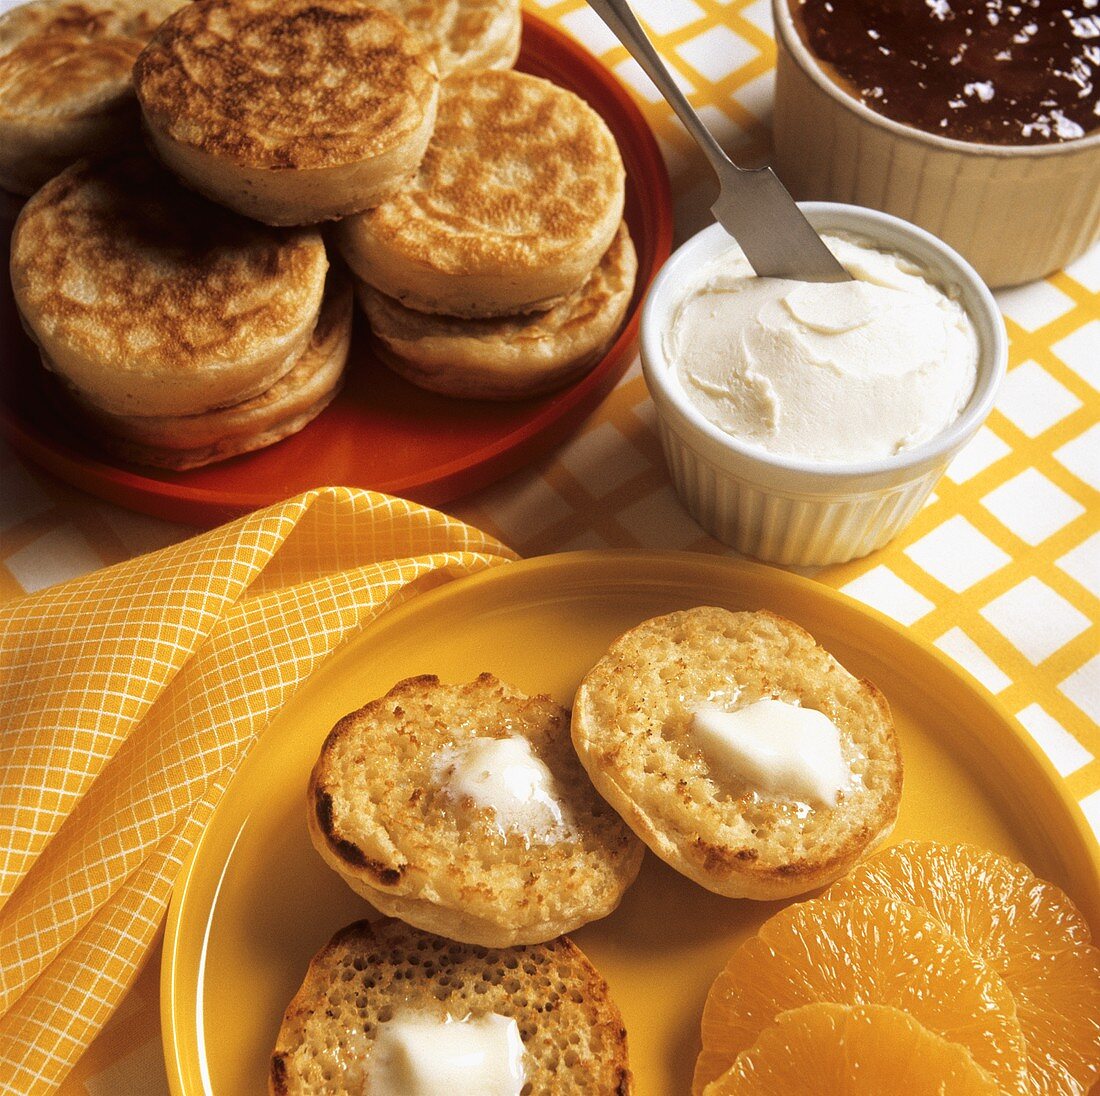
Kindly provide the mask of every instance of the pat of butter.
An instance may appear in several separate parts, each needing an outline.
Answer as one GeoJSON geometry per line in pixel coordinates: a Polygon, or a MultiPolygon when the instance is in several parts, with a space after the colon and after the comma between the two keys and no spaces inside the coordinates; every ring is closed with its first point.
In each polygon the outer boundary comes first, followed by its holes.
{"type": "Polygon", "coordinates": [[[534,832],[558,829],[563,825],[563,811],[554,790],[554,778],[548,767],[534,753],[527,739],[519,735],[503,738],[472,738],[447,753],[444,761],[443,783],[448,794],[456,799],[468,798],[476,807],[493,809],[498,828],[504,831],[534,832]]]}
{"type": "Polygon", "coordinates": [[[369,1062],[365,1091],[374,1096],[445,1096],[476,1092],[481,1096],[518,1096],[525,1082],[524,1047],[516,1021],[494,1013],[475,1018],[456,1019],[409,1012],[379,1024],[369,1062]]]}
{"type": "Polygon", "coordinates": [[[850,784],[850,773],[841,751],[839,730],[833,722],[821,712],[769,698],[760,700],[732,712],[703,708],[693,712],[692,731],[703,752],[712,763],[763,793],[821,806],[835,807],[838,793],[850,784]]]}

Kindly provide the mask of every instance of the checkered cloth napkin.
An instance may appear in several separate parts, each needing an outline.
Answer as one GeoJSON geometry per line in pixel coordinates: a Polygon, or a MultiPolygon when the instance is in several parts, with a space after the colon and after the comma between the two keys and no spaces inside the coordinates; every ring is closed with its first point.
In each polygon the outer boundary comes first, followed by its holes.
{"type": "Polygon", "coordinates": [[[56,1088],[132,983],[163,918],[177,873],[238,765],[281,706],[326,656],[385,609],[430,585],[507,562],[515,556],[502,543],[456,520],[403,500],[361,490],[329,488],[309,492],[178,545],[117,565],[6,605],[0,611],[0,1093],[30,1096],[56,1088]]]}

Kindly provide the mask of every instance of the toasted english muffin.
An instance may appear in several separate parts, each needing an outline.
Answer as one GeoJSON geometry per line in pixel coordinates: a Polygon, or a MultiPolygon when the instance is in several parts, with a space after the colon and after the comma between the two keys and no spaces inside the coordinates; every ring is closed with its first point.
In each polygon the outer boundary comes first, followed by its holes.
{"type": "Polygon", "coordinates": [[[340,390],[350,345],[353,307],[350,281],[331,271],[325,297],[310,342],[289,371],[268,389],[245,402],[189,416],[115,416],[84,400],[77,391],[69,391],[80,422],[105,449],[133,463],[177,471],[198,467],[268,446],[300,431],[324,410],[340,390]]]}
{"type": "Polygon", "coordinates": [[[524,1093],[530,1096],[627,1096],[633,1089],[627,1056],[627,1034],[605,981],[567,936],[541,944],[499,950],[454,943],[393,920],[359,921],[338,932],[311,961],[302,985],[286,1010],[271,1059],[268,1089],[270,1096],[338,1096],[367,1091],[372,1054],[381,1027],[397,1016],[412,1014],[456,1021],[494,1014],[516,1021],[523,1047],[524,1093]]]}
{"type": "Polygon", "coordinates": [[[493,319],[462,319],[416,312],[357,280],[357,297],[381,346],[381,356],[390,368],[422,388],[461,398],[501,400],[521,399],[548,393],[578,378],[594,365],[618,333],[631,298],[637,270],[636,254],[624,221],[605,256],[581,287],[546,312],[493,319]]]}
{"type": "Polygon", "coordinates": [[[97,164],[79,162],[46,184],[26,203],[13,232],[11,271],[16,301],[27,329],[51,367],[88,401],[110,413],[124,415],[190,415],[252,399],[289,371],[309,343],[319,312],[328,264],[324,243],[316,229],[278,230],[249,221],[193,195],[146,157],[132,156],[97,164]]]}
{"type": "Polygon", "coordinates": [[[768,900],[800,894],[835,880],[891,831],[898,813],[903,769],[887,701],[870,682],[856,679],[798,626],[768,611],[736,613],[703,606],[647,620],[620,637],[584,679],[576,695],[572,718],[572,741],[595,786],[657,855],[700,885],[726,896],[768,900]],[[839,728],[842,758],[852,779],[834,807],[811,806],[760,792],[709,762],[690,730],[695,708],[735,709],[768,697],[822,712],[839,728]]]}
{"type": "Polygon", "coordinates": [[[424,39],[433,51],[441,78],[461,71],[511,68],[518,56],[522,30],[520,0],[373,0],[374,5],[395,15],[424,39]]]}
{"type": "Polygon", "coordinates": [[[185,0],[34,0],[13,7],[0,16],[0,186],[16,193],[28,195],[74,161],[88,155],[100,155],[139,138],[138,113],[130,73],[138,53],[161,21],[185,0]]]}
{"type": "Polygon", "coordinates": [[[307,816],[310,834],[323,859],[358,893],[385,914],[451,938],[492,947],[541,942],[611,913],[639,870],[644,849],[591,785],[570,746],[568,713],[545,696],[527,697],[487,673],[468,684],[448,685],[429,675],[401,681],[387,694],[341,720],[326,739],[309,784],[307,816]],[[514,827],[497,811],[455,791],[454,775],[474,749],[489,740],[522,740],[553,777],[553,807],[546,807],[545,821],[514,827]]]}
{"type": "Polygon", "coordinates": [[[399,192],[375,208],[341,222],[336,231],[340,247],[356,275],[381,292],[418,311],[464,317],[494,317],[548,309],[582,284],[611,244],[622,220],[625,174],[619,150],[603,119],[577,96],[543,79],[510,71],[487,71],[450,77],[443,85],[435,133],[415,178],[399,192]]]}
{"type": "Polygon", "coordinates": [[[438,75],[429,48],[395,17],[360,0],[194,0],[162,25],[134,64],[134,82],[151,140],[163,161],[197,191],[248,216],[276,225],[308,224],[347,215],[378,203],[416,170],[433,130],[438,96],[438,75]]]}

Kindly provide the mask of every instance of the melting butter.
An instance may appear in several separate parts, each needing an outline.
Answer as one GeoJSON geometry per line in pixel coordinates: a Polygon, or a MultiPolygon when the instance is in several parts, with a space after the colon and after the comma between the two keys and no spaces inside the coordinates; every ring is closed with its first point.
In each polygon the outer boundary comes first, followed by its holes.
{"type": "Polygon", "coordinates": [[[397,1015],[378,1026],[368,1066],[365,1092],[378,1096],[457,1096],[467,1093],[477,1093],[481,1096],[518,1096],[525,1082],[524,1047],[516,1021],[495,1013],[458,1020],[449,1017],[411,1012],[397,1015]]]}
{"type": "Polygon", "coordinates": [[[455,800],[469,799],[477,808],[491,808],[494,812],[498,829],[503,833],[520,831],[531,835],[561,829],[565,820],[552,773],[543,761],[535,755],[527,739],[517,735],[504,738],[474,737],[445,752],[441,760],[441,782],[447,794],[455,800]]]}
{"type": "Polygon", "coordinates": [[[767,795],[802,802],[815,806],[836,807],[838,794],[849,786],[852,777],[841,750],[839,729],[824,713],[767,697],[734,711],[700,707],[693,714],[691,730],[706,758],[718,769],[767,795]]]}

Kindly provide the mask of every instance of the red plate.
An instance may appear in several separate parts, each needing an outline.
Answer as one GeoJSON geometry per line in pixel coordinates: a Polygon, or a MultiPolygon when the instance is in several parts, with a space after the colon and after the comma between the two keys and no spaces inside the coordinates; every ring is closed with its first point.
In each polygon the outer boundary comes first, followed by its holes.
{"type": "Polygon", "coordinates": [[[598,366],[574,385],[551,396],[510,404],[452,400],[422,391],[394,375],[371,356],[365,325],[359,316],[346,389],[322,415],[300,433],[272,447],[186,473],[161,473],[115,461],[67,429],[50,402],[34,349],[19,329],[9,288],[0,304],[4,382],[0,403],[0,424],[13,447],[61,478],[99,497],[158,517],[194,524],[213,524],[316,486],[337,484],[367,487],[437,505],[485,486],[542,455],[575,429],[615,385],[632,359],[641,300],[650,281],[671,250],[672,218],[668,177],[659,149],[642,115],[617,80],[578,44],[540,19],[525,13],[522,53],[517,67],[576,92],[603,116],[617,139],[626,167],[626,217],[639,257],[638,282],[624,329],[598,366]]]}

